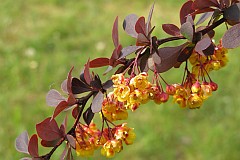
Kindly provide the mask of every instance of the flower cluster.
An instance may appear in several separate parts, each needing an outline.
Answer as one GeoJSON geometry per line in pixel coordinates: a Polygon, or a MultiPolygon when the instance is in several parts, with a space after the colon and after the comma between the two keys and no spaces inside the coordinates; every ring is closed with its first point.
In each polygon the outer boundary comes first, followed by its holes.
{"type": "Polygon", "coordinates": [[[190,58],[189,57],[189,61],[192,65],[192,73],[197,77],[206,75],[208,73],[213,70],[218,70],[223,67],[225,66],[228,61],[227,54],[228,50],[225,48],[223,48],[221,42],[215,49],[213,55],[208,56],[202,55],[194,51],[190,58]]]}
{"type": "Polygon", "coordinates": [[[101,152],[101,154],[107,157],[107,158],[111,158],[114,157],[115,153],[116,153],[120,152],[123,148],[123,144],[124,142],[127,146],[128,145],[132,144],[136,136],[135,137],[134,129],[133,128],[129,128],[126,123],[116,126],[113,128],[106,128],[101,131],[97,129],[95,124],[93,123],[92,123],[88,126],[82,125],[79,124],[76,129],[76,151],[78,156],[87,157],[91,156],[95,153],[93,152],[100,147],[102,147],[101,152]]]}
{"type": "Polygon", "coordinates": [[[160,86],[155,86],[157,85],[151,84],[148,80],[148,74],[144,72],[143,72],[131,78],[124,78],[124,74],[117,74],[112,76],[112,80],[114,84],[114,89],[113,94],[117,97],[117,101],[121,102],[125,105],[127,109],[131,109],[133,111],[137,109],[140,105],[140,104],[144,104],[148,102],[149,100],[153,100],[158,104],[159,104],[168,100],[168,94],[165,93],[160,86]]]}

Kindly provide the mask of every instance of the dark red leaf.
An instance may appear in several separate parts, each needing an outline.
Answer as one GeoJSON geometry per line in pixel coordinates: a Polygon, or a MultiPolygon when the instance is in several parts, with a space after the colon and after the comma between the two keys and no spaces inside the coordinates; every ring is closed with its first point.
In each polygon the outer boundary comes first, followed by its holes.
{"type": "Polygon", "coordinates": [[[137,38],[137,34],[138,35],[135,29],[135,26],[138,19],[138,16],[134,14],[131,14],[127,16],[124,20],[123,24],[123,28],[127,34],[135,38],[137,38]]]}
{"type": "Polygon", "coordinates": [[[49,141],[41,140],[41,145],[44,147],[52,147],[56,146],[56,145],[59,141],[61,139],[57,139],[53,141],[49,141]]]}
{"type": "Polygon", "coordinates": [[[102,104],[104,97],[103,93],[102,93],[100,90],[94,98],[93,97],[91,108],[93,113],[95,113],[100,112],[102,108],[102,104]]]}
{"type": "Polygon", "coordinates": [[[89,59],[88,61],[85,65],[84,70],[84,78],[87,84],[91,84],[90,83],[92,79],[91,78],[89,67],[90,69],[89,63],[89,59]]]}
{"type": "Polygon", "coordinates": [[[65,101],[63,101],[59,103],[57,107],[56,107],[52,116],[52,120],[53,119],[60,113],[65,109],[68,107],[68,103],[65,101]]]}
{"type": "Polygon", "coordinates": [[[148,69],[148,65],[147,62],[148,64],[148,59],[150,55],[150,48],[147,48],[143,54],[143,55],[139,60],[139,64],[141,72],[147,72],[149,68],[148,69]]]}
{"type": "Polygon", "coordinates": [[[144,18],[143,16],[139,18],[136,23],[135,28],[136,32],[139,34],[140,33],[146,36],[147,35],[146,32],[145,17],[144,18]]]}
{"type": "Polygon", "coordinates": [[[235,4],[224,10],[224,11],[223,15],[226,20],[227,20],[228,24],[233,25],[234,25],[240,22],[240,3],[237,3],[235,4]]]}
{"type": "Polygon", "coordinates": [[[203,8],[205,9],[197,10],[191,13],[191,15],[195,15],[209,12],[213,12],[217,9],[209,8],[203,8]]]}
{"type": "Polygon", "coordinates": [[[70,93],[68,99],[67,100],[68,106],[72,106],[76,104],[76,99],[73,94],[74,93],[70,93]]]}
{"type": "Polygon", "coordinates": [[[89,64],[90,68],[95,68],[109,65],[109,58],[97,58],[95,59],[90,61],[89,64]]]}
{"type": "Polygon", "coordinates": [[[51,89],[47,94],[46,98],[46,102],[48,106],[51,106],[56,107],[60,102],[65,101],[66,101],[66,97],[65,99],[57,90],[53,89],[51,89]]]}
{"type": "Polygon", "coordinates": [[[67,89],[68,93],[72,93],[72,91],[71,87],[72,85],[71,86],[72,81],[72,75],[71,75],[74,68],[75,67],[72,67],[69,72],[68,74],[67,81],[67,89]]]}
{"type": "Polygon", "coordinates": [[[222,39],[222,44],[224,48],[235,48],[239,46],[240,46],[240,24],[237,24],[235,25],[225,32],[225,33],[222,39]]]}
{"type": "Polygon", "coordinates": [[[71,146],[71,147],[75,149],[76,147],[76,139],[71,135],[67,134],[67,136],[66,136],[68,141],[71,146]]]}
{"type": "Polygon", "coordinates": [[[212,42],[211,45],[209,47],[204,50],[203,51],[204,55],[209,56],[209,55],[213,55],[216,47],[212,42]]]}
{"type": "Polygon", "coordinates": [[[195,46],[189,45],[191,46],[188,46],[181,50],[181,51],[178,57],[177,58],[177,62],[183,62],[187,60],[191,55],[193,51],[194,47],[195,46]]]}
{"type": "Polygon", "coordinates": [[[214,12],[205,12],[207,13],[203,13],[197,22],[196,25],[198,25],[204,22],[206,21],[204,20],[206,20],[212,16],[214,12]]]}
{"type": "Polygon", "coordinates": [[[64,125],[62,124],[61,123],[60,129],[61,133],[63,136],[64,137],[66,133],[66,129],[64,125]]]}
{"type": "Polygon", "coordinates": [[[113,84],[112,80],[110,80],[106,81],[103,85],[103,89],[107,90],[108,89],[112,87],[113,85],[113,84]]]}
{"type": "Polygon", "coordinates": [[[149,44],[150,43],[149,39],[144,35],[145,34],[139,33],[137,37],[136,47],[137,46],[144,46],[149,44]]]}
{"type": "Polygon", "coordinates": [[[92,111],[91,106],[84,112],[83,117],[83,118],[86,124],[89,125],[91,122],[94,116],[94,113],[92,111]]]}
{"type": "Polygon", "coordinates": [[[180,23],[182,24],[186,22],[186,17],[187,15],[193,13],[191,12],[195,12],[194,11],[192,8],[193,1],[191,0],[188,1],[182,5],[180,12],[180,23]]]}
{"type": "Polygon", "coordinates": [[[117,47],[119,44],[118,29],[118,18],[117,16],[114,22],[114,24],[112,30],[112,39],[115,47],[117,47]]]}
{"type": "Polygon", "coordinates": [[[29,154],[33,157],[38,157],[39,156],[38,149],[38,138],[36,134],[35,134],[30,138],[28,146],[28,150],[29,154]]]}
{"type": "Polygon", "coordinates": [[[36,129],[39,137],[44,140],[48,141],[52,141],[58,139],[62,137],[62,135],[57,123],[54,118],[53,120],[52,118],[52,121],[50,116],[49,118],[48,118],[41,122],[36,125],[36,129]]]}
{"type": "Polygon", "coordinates": [[[115,48],[109,61],[109,65],[113,66],[114,67],[118,65],[118,61],[116,60],[118,60],[121,53],[122,47],[120,44],[117,48],[115,48]]]}
{"type": "Polygon", "coordinates": [[[91,91],[91,88],[88,86],[90,85],[88,85],[76,78],[73,78],[72,81],[72,90],[73,94],[80,94],[86,92],[91,91]]]}
{"type": "Polygon", "coordinates": [[[192,24],[190,22],[186,22],[183,24],[182,25],[180,29],[181,34],[190,41],[192,42],[193,39],[194,31],[192,24]]]}
{"type": "Polygon", "coordinates": [[[80,111],[80,108],[79,107],[75,107],[72,111],[72,115],[74,119],[75,118],[76,119],[80,111]]]}
{"type": "Polygon", "coordinates": [[[90,84],[92,86],[93,90],[98,91],[102,89],[102,83],[98,75],[95,75],[93,82],[92,80],[90,84]]]}
{"type": "Polygon", "coordinates": [[[21,160],[34,160],[32,158],[28,157],[24,157],[24,158],[19,159],[21,160]]]}
{"type": "Polygon", "coordinates": [[[181,50],[185,45],[185,44],[182,45],[174,47],[166,47],[158,49],[159,56],[161,59],[161,63],[157,64],[156,63],[156,68],[158,73],[162,73],[165,72],[173,67],[177,62],[177,60],[179,53],[181,50]]]}
{"type": "Polygon", "coordinates": [[[215,3],[209,0],[195,0],[192,5],[192,8],[195,10],[201,10],[207,8],[214,7],[218,7],[218,4],[215,3]]]}
{"type": "Polygon", "coordinates": [[[146,30],[147,34],[150,32],[151,28],[151,21],[154,8],[154,4],[153,4],[149,12],[148,19],[146,25],[146,30]]]}
{"type": "Polygon", "coordinates": [[[136,51],[138,49],[142,47],[137,46],[133,45],[135,46],[130,46],[126,47],[121,50],[121,54],[119,58],[120,59],[125,57],[136,51]]]}
{"type": "Polygon", "coordinates": [[[213,42],[211,40],[208,36],[202,39],[197,43],[195,47],[195,51],[202,55],[203,57],[204,55],[203,50],[207,49],[211,44],[213,42]]]}
{"type": "Polygon", "coordinates": [[[172,24],[163,24],[162,27],[165,32],[170,35],[175,36],[180,36],[181,35],[180,30],[176,25],[172,24]]]}
{"type": "Polygon", "coordinates": [[[15,143],[15,147],[18,152],[29,154],[28,149],[29,138],[28,133],[29,132],[25,131],[19,135],[16,139],[15,143]]]}

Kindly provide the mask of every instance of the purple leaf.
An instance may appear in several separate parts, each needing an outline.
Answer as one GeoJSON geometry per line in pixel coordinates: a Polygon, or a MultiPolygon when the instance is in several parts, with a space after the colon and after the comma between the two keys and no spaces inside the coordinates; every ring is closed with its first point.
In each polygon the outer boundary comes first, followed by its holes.
{"type": "Polygon", "coordinates": [[[53,120],[52,118],[52,121],[50,116],[49,118],[47,118],[43,121],[37,124],[36,127],[37,132],[39,137],[44,140],[48,141],[52,141],[58,139],[62,137],[62,135],[57,123],[54,118],[53,120]]]}
{"type": "Polygon", "coordinates": [[[143,16],[139,18],[136,23],[135,28],[136,32],[139,34],[140,33],[146,36],[147,35],[146,32],[145,17],[144,18],[143,16]]]}
{"type": "Polygon", "coordinates": [[[76,78],[73,78],[72,81],[72,90],[73,94],[78,94],[86,92],[91,91],[91,88],[86,84],[80,80],[76,78]]]}
{"type": "Polygon", "coordinates": [[[117,47],[119,44],[118,29],[118,18],[117,16],[114,22],[114,24],[112,30],[112,39],[115,47],[117,47]]]}
{"type": "Polygon", "coordinates": [[[96,68],[109,65],[109,58],[97,58],[93,60],[92,60],[89,62],[90,68],[96,68]]]}
{"type": "Polygon", "coordinates": [[[210,38],[208,37],[206,37],[202,39],[196,44],[195,49],[195,51],[202,55],[203,57],[204,55],[204,53],[202,51],[206,49],[210,46],[212,42],[210,38]]]}
{"type": "Polygon", "coordinates": [[[90,84],[91,81],[91,77],[89,67],[90,69],[89,64],[89,59],[88,61],[85,65],[84,70],[84,78],[87,84],[90,84]]]}
{"type": "Polygon", "coordinates": [[[51,89],[47,94],[46,98],[46,102],[48,106],[52,106],[55,107],[61,102],[66,100],[57,90],[53,89],[51,89]]]}
{"type": "Polygon", "coordinates": [[[214,6],[214,7],[218,7],[218,3],[215,3],[209,0],[195,0],[192,5],[192,8],[195,10],[199,10],[207,8],[214,6]]]}
{"type": "Polygon", "coordinates": [[[214,12],[205,12],[207,13],[203,13],[197,22],[196,25],[198,25],[202,23],[206,20],[213,15],[214,12]]]}
{"type": "Polygon", "coordinates": [[[150,42],[146,36],[144,34],[140,33],[139,33],[137,37],[137,40],[136,45],[139,46],[144,46],[149,44],[150,42]]]}
{"type": "Polygon", "coordinates": [[[192,42],[194,32],[192,24],[190,22],[186,22],[183,24],[182,25],[180,29],[181,34],[190,41],[192,42]]]}
{"type": "Polygon", "coordinates": [[[148,47],[143,54],[143,56],[139,59],[139,63],[141,64],[139,64],[141,72],[147,72],[149,68],[148,67],[148,59],[150,55],[150,50],[148,47]]]}
{"type": "Polygon", "coordinates": [[[75,149],[76,147],[76,139],[71,135],[67,134],[66,136],[68,141],[71,146],[71,147],[75,149]]]}
{"type": "Polygon", "coordinates": [[[112,80],[110,80],[106,81],[103,85],[103,89],[107,90],[108,89],[112,87],[113,85],[113,84],[112,80]]]}
{"type": "Polygon", "coordinates": [[[69,72],[68,74],[67,81],[67,90],[69,94],[72,93],[72,88],[71,90],[72,86],[71,88],[72,84],[71,85],[72,81],[72,75],[71,75],[74,68],[75,67],[72,67],[69,72]]]}
{"type": "Polygon", "coordinates": [[[69,146],[67,144],[64,150],[61,155],[60,160],[65,160],[69,146]]]}
{"type": "Polygon", "coordinates": [[[102,108],[102,104],[104,97],[103,93],[100,91],[99,91],[95,97],[94,97],[92,101],[92,105],[91,108],[93,113],[95,113],[100,112],[102,108]]]}
{"type": "Polygon", "coordinates": [[[195,11],[192,9],[192,5],[193,1],[191,0],[186,2],[182,5],[180,12],[180,23],[182,24],[186,22],[186,19],[187,15],[192,13],[193,12],[195,11]]]}
{"type": "Polygon", "coordinates": [[[89,125],[91,122],[94,116],[94,113],[92,111],[91,106],[84,112],[83,117],[83,118],[86,124],[89,125]]]}
{"type": "Polygon", "coordinates": [[[65,101],[63,101],[59,103],[57,107],[56,107],[52,116],[52,120],[53,119],[60,113],[65,109],[68,107],[68,103],[65,101]]]}
{"type": "Polygon", "coordinates": [[[228,24],[233,25],[234,25],[240,22],[240,3],[237,3],[224,10],[223,17],[227,20],[228,24]]]}
{"type": "Polygon", "coordinates": [[[182,45],[174,47],[166,47],[158,49],[159,57],[161,58],[161,62],[160,64],[156,64],[156,68],[158,73],[162,73],[165,72],[173,67],[177,62],[177,60],[179,53],[185,44],[182,45]]]}
{"type": "Polygon", "coordinates": [[[29,132],[25,131],[19,135],[16,139],[15,143],[15,147],[18,152],[20,152],[24,153],[29,154],[28,149],[29,138],[28,133],[29,132]]]}
{"type": "Polygon", "coordinates": [[[222,44],[224,48],[235,48],[239,46],[240,46],[240,24],[237,24],[235,25],[225,32],[225,33],[222,39],[222,44]]]}
{"type": "Polygon", "coordinates": [[[61,87],[62,91],[66,93],[68,93],[67,86],[67,79],[66,79],[62,82],[61,87]]]}
{"type": "Polygon", "coordinates": [[[149,33],[151,29],[151,21],[154,8],[154,2],[151,8],[149,13],[148,18],[146,25],[146,32],[149,33]]]}
{"type": "Polygon", "coordinates": [[[138,35],[135,29],[135,25],[138,19],[138,16],[134,14],[131,14],[127,16],[124,20],[123,24],[123,28],[127,34],[135,38],[137,38],[137,34],[138,35]]]}
{"type": "Polygon", "coordinates": [[[135,46],[130,46],[126,47],[121,50],[121,54],[119,58],[120,59],[125,57],[136,51],[138,49],[142,47],[137,46],[133,45],[135,46]]]}
{"type": "Polygon", "coordinates": [[[176,25],[172,24],[164,24],[163,23],[162,28],[167,34],[174,36],[180,36],[181,35],[180,30],[176,25]]]}
{"type": "Polygon", "coordinates": [[[29,154],[33,157],[38,157],[39,156],[38,149],[38,138],[36,134],[35,134],[30,138],[28,146],[28,150],[29,154]]]}
{"type": "Polygon", "coordinates": [[[59,141],[61,139],[55,139],[57,140],[49,141],[41,140],[41,145],[45,147],[52,147],[56,146],[56,145],[59,141]]]}

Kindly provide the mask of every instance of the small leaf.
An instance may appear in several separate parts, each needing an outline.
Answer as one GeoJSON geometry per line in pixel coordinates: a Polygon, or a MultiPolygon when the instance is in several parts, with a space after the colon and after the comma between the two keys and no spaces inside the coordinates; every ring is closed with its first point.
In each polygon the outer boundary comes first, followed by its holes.
{"type": "Polygon", "coordinates": [[[88,61],[85,65],[84,70],[84,78],[87,84],[91,84],[90,83],[92,79],[91,78],[89,67],[90,69],[89,64],[89,59],[88,61]]]}
{"type": "Polygon", "coordinates": [[[96,68],[109,65],[109,58],[97,58],[95,59],[90,61],[89,64],[90,68],[96,68]]]}
{"type": "Polygon", "coordinates": [[[47,94],[46,98],[46,102],[48,106],[52,106],[55,107],[61,102],[66,100],[57,90],[53,89],[51,89],[47,94]]]}
{"type": "Polygon", "coordinates": [[[206,49],[210,46],[212,42],[210,38],[208,36],[202,39],[197,43],[195,47],[195,51],[202,55],[203,57],[204,55],[202,51],[206,49]]]}
{"type": "Polygon", "coordinates": [[[193,28],[192,24],[190,22],[186,22],[183,24],[182,25],[180,29],[181,34],[190,41],[192,42],[193,38],[194,31],[193,28]]]}
{"type": "Polygon", "coordinates": [[[71,146],[71,147],[75,149],[76,147],[76,139],[71,135],[67,134],[67,136],[66,136],[68,141],[71,146]]]}
{"type": "Polygon", "coordinates": [[[149,68],[148,67],[148,59],[150,55],[150,48],[147,48],[143,54],[144,55],[140,58],[139,62],[140,61],[139,63],[141,64],[139,64],[141,72],[147,72],[149,68]]]}
{"type": "Polygon", "coordinates": [[[67,79],[66,79],[62,82],[61,87],[62,91],[66,93],[68,93],[67,86],[67,79]]]}
{"type": "Polygon", "coordinates": [[[60,160],[65,160],[69,146],[70,145],[66,145],[65,149],[64,150],[61,155],[60,160]]]}
{"type": "Polygon", "coordinates": [[[137,46],[144,46],[149,44],[150,43],[149,39],[144,35],[145,34],[139,33],[137,37],[136,47],[137,46]]]}
{"type": "Polygon", "coordinates": [[[133,45],[134,46],[129,46],[124,48],[121,50],[121,54],[119,58],[120,59],[125,57],[136,51],[137,49],[141,48],[141,47],[133,45]]]}
{"type": "Polygon", "coordinates": [[[185,61],[191,56],[194,49],[194,46],[190,45],[191,46],[187,46],[183,49],[181,51],[177,59],[178,62],[184,62],[185,61]]]}
{"type": "Polygon", "coordinates": [[[57,123],[54,118],[53,120],[52,118],[52,121],[50,116],[49,118],[47,118],[43,121],[37,124],[36,127],[37,132],[39,137],[44,140],[48,141],[52,141],[58,139],[62,137],[62,135],[57,123]]]}
{"type": "Polygon", "coordinates": [[[102,104],[104,97],[102,92],[100,90],[95,97],[94,97],[92,101],[92,105],[91,108],[93,113],[95,113],[100,112],[102,108],[102,104]]]}
{"type": "Polygon", "coordinates": [[[65,101],[63,101],[59,103],[57,107],[56,107],[52,116],[52,120],[53,119],[60,113],[65,109],[68,107],[68,103],[65,101]]]}
{"type": "Polygon", "coordinates": [[[223,17],[227,20],[228,24],[233,25],[234,25],[240,22],[240,3],[237,3],[224,10],[223,17]]]}
{"type": "Polygon", "coordinates": [[[39,156],[38,149],[38,138],[36,134],[35,134],[30,138],[29,142],[28,149],[29,154],[33,157],[38,157],[39,156]]]}
{"type": "Polygon", "coordinates": [[[154,4],[155,4],[154,2],[149,12],[148,19],[146,23],[146,32],[149,33],[151,29],[151,21],[154,8],[154,4]]]}
{"type": "Polygon", "coordinates": [[[214,12],[205,12],[207,13],[203,13],[197,22],[196,25],[198,25],[202,23],[213,15],[214,12]]]}
{"type": "Polygon", "coordinates": [[[61,139],[55,139],[57,140],[49,141],[41,140],[41,145],[44,147],[52,147],[56,146],[56,145],[59,141],[61,139]]]}
{"type": "Polygon", "coordinates": [[[84,112],[83,117],[83,118],[86,124],[89,125],[91,122],[94,116],[94,113],[92,111],[91,106],[84,112]]]}
{"type": "Polygon", "coordinates": [[[176,25],[172,24],[163,24],[162,27],[165,32],[170,35],[175,36],[180,36],[181,35],[180,30],[176,25]]]}
{"type": "Polygon", "coordinates": [[[199,10],[212,7],[218,7],[218,2],[217,4],[209,0],[195,0],[192,5],[192,8],[195,10],[199,10]]]}
{"type": "Polygon", "coordinates": [[[169,47],[159,48],[158,50],[159,56],[161,59],[161,63],[160,63],[156,65],[156,70],[157,68],[158,73],[162,73],[167,71],[173,67],[177,62],[177,60],[179,53],[181,50],[186,44],[184,44],[179,46],[173,47],[169,47]]]}
{"type": "Polygon", "coordinates": [[[72,115],[74,119],[75,118],[76,119],[80,111],[80,108],[79,107],[75,107],[72,111],[72,115]]]}
{"type": "Polygon", "coordinates": [[[93,82],[92,80],[90,84],[92,86],[93,90],[97,90],[98,91],[102,89],[102,83],[99,76],[97,75],[95,75],[94,78],[93,82]]]}
{"type": "Polygon", "coordinates": [[[72,93],[72,87],[70,86],[72,86],[71,82],[72,84],[72,75],[71,75],[74,68],[75,67],[72,67],[69,72],[68,74],[67,81],[67,90],[69,94],[72,93]]]}
{"type": "Polygon", "coordinates": [[[15,147],[18,152],[20,152],[24,153],[29,154],[28,149],[29,138],[28,133],[29,132],[25,131],[19,135],[16,139],[15,143],[15,147]]]}
{"type": "Polygon", "coordinates": [[[190,0],[186,2],[182,5],[180,12],[180,23],[182,24],[186,22],[186,19],[187,15],[193,13],[191,12],[195,12],[194,11],[192,8],[193,1],[191,0],[190,0]]]}
{"type": "Polygon", "coordinates": [[[103,85],[103,89],[107,90],[108,89],[112,87],[113,85],[113,84],[112,80],[110,80],[106,81],[103,85]]]}
{"type": "Polygon", "coordinates": [[[91,89],[88,85],[76,78],[73,78],[72,81],[72,93],[75,94],[80,94],[86,92],[91,91],[91,89]]]}
{"type": "Polygon", "coordinates": [[[117,47],[119,44],[118,29],[118,18],[117,16],[114,22],[114,24],[112,30],[112,39],[115,47],[117,47]]]}
{"type": "Polygon", "coordinates": [[[135,25],[138,19],[138,16],[134,14],[131,14],[127,16],[124,20],[123,24],[123,28],[127,34],[135,38],[137,38],[137,34],[138,35],[135,29],[135,25]]]}
{"type": "Polygon", "coordinates": [[[235,48],[239,46],[240,46],[240,24],[237,24],[235,25],[225,32],[225,33],[222,39],[222,44],[224,48],[235,48]]]}
{"type": "Polygon", "coordinates": [[[144,17],[140,17],[137,21],[135,27],[135,29],[138,34],[140,33],[146,36],[147,35],[146,32],[145,18],[144,17]]]}

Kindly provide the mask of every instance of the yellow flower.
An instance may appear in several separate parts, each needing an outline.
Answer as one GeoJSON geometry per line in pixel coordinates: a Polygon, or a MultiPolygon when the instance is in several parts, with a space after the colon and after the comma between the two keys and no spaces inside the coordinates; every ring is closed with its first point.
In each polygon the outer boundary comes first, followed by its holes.
{"type": "Polygon", "coordinates": [[[202,98],[201,98],[196,94],[191,94],[189,97],[187,103],[188,101],[188,107],[191,109],[199,108],[202,104],[203,102],[202,98]]]}
{"type": "Polygon", "coordinates": [[[76,144],[76,150],[77,156],[87,157],[92,156],[93,156],[95,148],[93,143],[92,145],[89,141],[83,141],[79,139],[77,139],[76,144]]]}
{"type": "Polygon", "coordinates": [[[202,84],[201,87],[201,98],[204,100],[211,96],[212,94],[212,89],[210,85],[206,84],[202,84]]]}
{"type": "Polygon", "coordinates": [[[114,93],[117,97],[118,101],[122,102],[126,101],[129,97],[130,93],[130,88],[128,86],[124,85],[118,85],[117,88],[114,88],[114,93]]]}
{"type": "Polygon", "coordinates": [[[148,74],[144,72],[142,73],[141,73],[130,80],[130,86],[132,85],[135,89],[139,89],[141,90],[147,88],[149,85],[149,83],[147,79],[148,75],[148,74]]]}
{"type": "Polygon", "coordinates": [[[126,126],[128,124],[124,123],[119,127],[118,126],[114,135],[117,140],[121,140],[126,141],[124,142],[128,145],[133,144],[134,141],[136,137],[136,133],[135,135],[134,130],[133,128],[130,128],[126,126]]]}
{"type": "Polygon", "coordinates": [[[107,157],[107,158],[111,158],[114,157],[115,153],[117,152],[117,153],[121,151],[122,149],[122,141],[116,140],[108,140],[103,146],[103,148],[101,150],[101,154],[107,157]]]}

